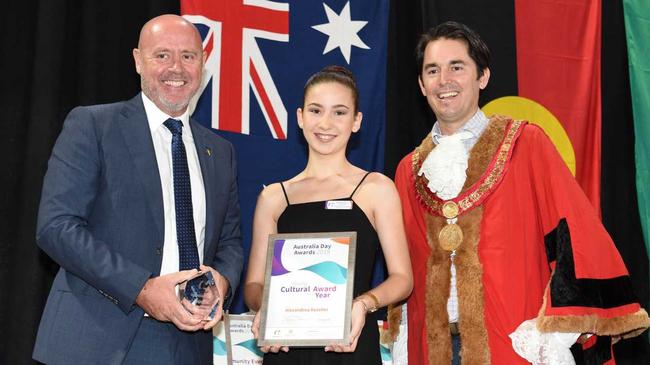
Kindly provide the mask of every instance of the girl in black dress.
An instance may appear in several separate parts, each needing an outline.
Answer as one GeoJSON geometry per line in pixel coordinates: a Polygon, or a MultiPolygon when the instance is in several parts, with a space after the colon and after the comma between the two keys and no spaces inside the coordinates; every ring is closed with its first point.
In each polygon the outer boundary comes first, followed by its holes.
{"type": "MultiPolygon", "coordinates": [[[[253,224],[253,239],[244,291],[246,303],[251,310],[259,311],[262,297],[268,236],[274,233],[357,231],[357,249],[355,266],[354,297],[351,312],[350,343],[333,343],[323,348],[289,348],[285,346],[263,346],[265,364],[380,364],[378,329],[374,312],[377,308],[402,300],[410,293],[412,286],[412,274],[402,219],[399,197],[393,182],[381,173],[369,173],[351,164],[346,157],[346,148],[351,135],[361,128],[362,114],[358,109],[358,92],[352,75],[346,68],[329,66],[312,76],[305,85],[302,107],[297,109],[297,118],[308,145],[309,155],[307,165],[302,172],[287,181],[270,185],[263,190],[258,198],[253,224]],[[379,243],[384,253],[388,271],[387,280],[371,290],[370,284],[375,256],[379,243]],[[349,201],[350,209],[325,209],[325,201],[349,201]]],[[[257,315],[253,330],[256,336],[260,319],[257,315]]]]}

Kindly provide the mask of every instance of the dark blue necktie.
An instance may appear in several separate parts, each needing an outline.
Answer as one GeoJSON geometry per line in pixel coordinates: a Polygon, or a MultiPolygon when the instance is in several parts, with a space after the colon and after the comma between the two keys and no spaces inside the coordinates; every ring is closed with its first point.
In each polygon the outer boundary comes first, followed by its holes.
{"type": "Polygon", "coordinates": [[[176,221],[176,229],[179,254],[179,266],[180,270],[199,268],[199,259],[196,240],[193,216],[192,197],[190,179],[186,153],[182,138],[182,129],[183,125],[181,121],[169,118],[163,124],[172,132],[172,142],[171,142],[173,166],[173,181],[176,221]]]}

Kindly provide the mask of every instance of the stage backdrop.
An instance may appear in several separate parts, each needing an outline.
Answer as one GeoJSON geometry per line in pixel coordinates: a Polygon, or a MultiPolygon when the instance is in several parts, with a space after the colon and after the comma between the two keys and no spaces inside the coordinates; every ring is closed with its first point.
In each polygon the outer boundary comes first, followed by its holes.
{"type": "MultiPolygon", "coordinates": [[[[598,113],[590,120],[592,131],[601,129],[600,137],[590,134],[594,146],[601,145],[601,154],[584,163],[600,163],[600,195],[603,220],[629,268],[635,289],[647,310],[649,297],[648,262],[641,231],[635,184],[635,140],[629,74],[647,69],[642,62],[649,40],[633,29],[649,29],[644,24],[650,4],[643,0],[624,0],[609,1],[561,0],[550,2],[509,0],[484,2],[463,0],[364,1],[358,0],[286,1],[214,0],[215,8],[202,13],[187,10],[189,6],[200,6],[200,2],[183,3],[183,14],[204,17],[196,19],[211,55],[211,67],[217,64],[229,71],[209,69],[196,116],[205,124],[214,128],[217,119],[221,134],[234,142],[241,159],[254,157],[251,165],[240,165],[242,207],[250,213],[261,186],[296,174],[307,156],[295,124],[295,113],[306,77],[327,64],[348,65],[359,78],[364,125],[351,146],[350,159],[368,169],[382,169],[391,176],[399,160],[422,140],[435,121],[417,87],[414,49],[419,33],[447,19],[465,22],[484,36],[493,54],[490,84],[481,97],[481,105],[504,96],[526,97],[545,107],[560,123],[570,139],[573,133],[565,124],[579,119],[562,117],[562,111],[541,96],[522,93],[520,60],[522,20],[536,33],[529,39],[531,48],[539,40],[569,60],[592,55],[571,67],[592,65],[587,92],[580,100],[590,107],[600,99],[601,126],[596,125],[598,113]],[[533,11],[525,19],[519,16],[526,6],[547,6],[549,12],[533,11]],[[273,152],[255,153],[248,150],[264,143],[273,152]],[[265,171],[264,178],[253,178],[251,170],[265,171]],[[629,69],[626,42],[631,45],[629,69]],[[629,18],[627,40],[624,15],[629,18]],[[369,143],[374,152],[362,152],[369,143]],[[214,110],[221,103],[224,115],[214,110]],[[372,58],[382,52],[386,60],[372,58]],[[534,19],[539,13],[547,22],[534,19]],[[348,37],[337,36],[344,30],[348,37]]],[[[66,114],[75,106],[129,99],[140,90],[131,55],[141,26],[151,17],[165,13],[182,13],[180,0],[104,1],[62,0],[46,1],[28,0],[3,3],[0,42],[5,57],[0,58],[4,79],[0,101],[2,113],[0,199],[0,364],[29,364],[36,330],[57,265],[39,251],[34,242],[36,214],[45,166],[66,114]]],[[[642,351],[648,338],[618,343],[619,364],[649,364],[642,351]]],[[[562,73],[548,71],[551,65],[537,64],[529,70],[545,74],[543,91],[551,100],[568,86],[562,73]]],[[[639,123],[636,143],[647,145],[647,130],[639,123]]],[[[635,89],[635,112],[648,104],[635,89]]],[[[576,171],[580,171],[579,143],[571,140],[576,159],[576,171]]],[[[648,159],[648,149],[636,149],[638,158],[648,159]]],[[[246,237],[250,237],[250,224],[244,223],[246,237]]]]}

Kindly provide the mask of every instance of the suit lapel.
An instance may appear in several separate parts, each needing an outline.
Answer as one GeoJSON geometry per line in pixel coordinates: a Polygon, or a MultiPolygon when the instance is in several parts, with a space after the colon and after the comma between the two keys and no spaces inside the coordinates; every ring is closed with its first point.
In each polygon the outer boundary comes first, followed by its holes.
{"type": "MultiPolygon", "coordinates": [[[[139,178],[142,184],[144,194],[157,229],[157,234],[152,243],[158,242],[162,244],[164,237],[164,215],[162,197],[162,191],[159,173],[151,134],[143,104],[141,95],[139,94],[126,103],[119,120],[120,128],[133,163],[135,166],[135,177],[139,178]]],[[[160,262],[158,262],[158,271],[160,268],[160,262]]]]}
{"type": "Polygon", "coordinates": [[[205,257],[210,245],[213,241],[214,229],[214,218],[216,214],[215,210],[215,190],[213,187],[216,181],[215,175],[216,171],[214,163],[214,152],[217,152],[211,146],[210,139],[212,136],[205,134],[209,133],[196,126],[197,121],[191,120],[190,124],[196,148],[202,174],[205,193],[206,211],[205,242],[204,240],[204,257],[205,257]]]}

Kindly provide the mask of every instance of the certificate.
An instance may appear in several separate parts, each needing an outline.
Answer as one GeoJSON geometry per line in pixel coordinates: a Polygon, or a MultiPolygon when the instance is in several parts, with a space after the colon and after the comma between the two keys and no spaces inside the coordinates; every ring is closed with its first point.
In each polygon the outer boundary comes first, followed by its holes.
{"type": "Polygon", "coordinates": [[[251,331],[254,315],[229,315],[224,318],[227,340],[227,356],[229,365],[245,364],[248,365],[262,364],[264,353],[259,349],[251,331]]]}
{"type": "Polygon", "coordinates": [[[259,345],[277,345],[315,347],[325,346],[331,343],[349,343],[350,315],[354,277],[354,267],[356,247],[356,232],[326,232],[321,233],[279,234],[269,235],[260,327],[259,345]]]}
{"type": "Polygon", "coordinates": [[[227,357],[227,353],[226,334],[224,321],[220,321],[212,328],[213,336],[213,365],[229,365],[227,357]]]}
{"type": "Polygon", "coordinates": [[[391,340],[388,335],[388,323],[382,320],[377,321],[380,337],[379,335],[380,340],[379,344],[382,363],[382,365],[393,365],[392,354],[392,350],[393,344],[391,340]]]}

